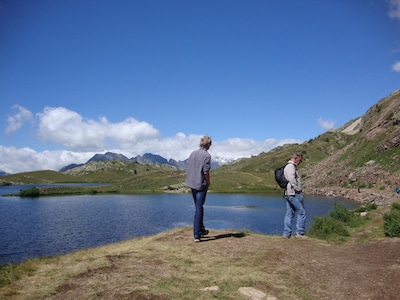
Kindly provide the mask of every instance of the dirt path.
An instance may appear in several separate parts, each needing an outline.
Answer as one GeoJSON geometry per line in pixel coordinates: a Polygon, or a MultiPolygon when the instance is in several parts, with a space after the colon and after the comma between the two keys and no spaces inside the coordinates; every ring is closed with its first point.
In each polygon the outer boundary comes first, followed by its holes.
{"type": "MultiPolygon", "coordinates": [[[[349,243],[344,245],[330,245],[324,242],[312,239],[302,240],[293,238],[289,239],[283,239],[277,236],[266,236],[249,234],[210,232],[210,236],[199,243],[193,243],[191,230],[185,229],[165,235],[157,239],[156,243],[172,243],[175,249],[188,249],[208,260],[218,257],[230,260],[232,264],[239,264],[250,260],[255,272],[260,272],[269,284],[256,283],[253,287],[276,299],[341,299],[345,300],[358,299],[398,299],[399,295],[400,269],[400,238],[385,239],[364,244],[349,243]],[[293,292],[297,289],[303,292],[293,292]],[[304,292],[304,297],[298,296],[304,292]]],[[[114,276],[118,276],[118,280],[123,282],[125,277],[132,276],[132,266],[138,263],[128,255],[108,256],[113,262],[113,266],[79,275],[79,278],[72,278],[71,282],[64,285],[52,299],[65,299],[74,295],[75,298],[87,294],[88,282],[92,281],[94,276],[107,278],[110,282],[114,276]]],[[[138,291],[114,299],[172,299],[167,297],[145,295],[138,291]]],[[[153,273],[154,266],[142,265],[143,274],[153,273]]],[[[111,296],[107,290],[99,291],[100,298],[111,296]]],[[[165,273],[164,267],[157,265],[157,273],[165,273]]],[[[214,278],[215,282],[219,282],[219,278],[214,278]]],[[[231,292],[236,295],[236,290],[231,292]]]]}
{"type": "MultiPolygon", "coordinates": [[[[242,239],[229,239],[229,243],[224,239],[217,239],[200,245],[201,250],[210,254],[227,255],[232,251],[236,251],[245,245],[246,249],[242,249],[248,254],[262,249],[266,252],[261,260],[255,264],[262,268],[273,269],[280,274],[287,272],[289,276],[288,280],[301,282],[306,290],[317,299],[399,299],[400,286],[400,238],[386,239],[365,244],[354,244],[350,242],[344,245],[332,245],[312,239],[300,240],[292,238],[288,240],[268,237],[265,243],[260,244],[260,241],[250,236],[246,236],[242,239]]],[[[268,292],[264,291],[268,294],[272,294],[279,299],[283,299],[279,291],[268,292]]]]}
{"type": "Polygon", "coordinates": [[[295,277],[306,285],[313,295],[318,295],[317,299],[398,299],[399,295],[400,269],[400,239],[388,239],[388,240],[359,245],[328,246],[324,244],[319,244],[302,241],[290,246],[286,248],[287,256],[291,263],[283,265],[288,268],[293,268],[297,274],[295,277]]]}

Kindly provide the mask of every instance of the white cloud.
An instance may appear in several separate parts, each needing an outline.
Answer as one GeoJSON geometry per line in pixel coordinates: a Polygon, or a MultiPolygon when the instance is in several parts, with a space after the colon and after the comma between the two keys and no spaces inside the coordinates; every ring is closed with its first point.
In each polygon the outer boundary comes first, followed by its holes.
{"type": "Polygon", "coordinates": [[[390,9],[389,10],[389,14],[390,18],[395,19],[396,19],[400,20],[400,0],[390,0],[390,4],[389,5],[390,9]]]}
{"type": "MultiPolygon", "coordinates": [[[[89,119],[85,120],[80,114],[62,107],[46,107],[42,113],[36,114],[37,122],[33,122],[32,113],[20,106],[16,106],[17,113],[9,119],[8,133],[15,132],[26,120],[37,125],[38,136],[43,140],[52,141],[66,150],[44,151],[38,152],[30,148],[20,148],[0,146],[0,170],[9,173],[16,173],[39,170],[53,170],[57,171],[63,167],[73,163],[80,164],[86,162],[97,153],[102,154],[106,152],[120,153],[130,158],[147,153],[157,154],[167,159],[184,160],[188,158],[191,152],[199,147],[201,135],[178,133],[174,136],[160,139],[158,130],[146,122],[140,122],[131,117],[118,123],[111,123],[104,117],[100,117],[98,121],[89,119]]],[[[270,139],[263,141],[257,141],[249,139],[232,138],[224,141],[213,141],[210,152],[214,158],[219,157],[229,159],[235,159],[257,155],[263,152],[267,152],[275,147],[290,143],[302,143],[302,141],[291,139],[280,140],[270,139]]]]}
{"type": "Polygon", "coordinates": [[[78,151],[101,151],[115,143],[120,147],[124,148],[128,148],[140,141],[149,138],[153,138],[159,136],[159,131],[149,124],[145,122],[140,122],[132,118],[129,118],[119,123],[109,123],[105,117],[101,117],[99,121],[91,120],[84,120],[80,114],[62,107],[46,107],[43,112],[37,114],[39,119],[38,134],[42,140],[49,140],[68,149],[78,151]],[[111,145],[107,145],[108,141],[111,145]]]}
{"type": "Polygon", "coordinates": [[[397,62],[392,65],[392,69],[396,72],[400,72],[400,61],[395,61],[397,62]]]}
{"type": "Polygon", "coordinates": [[[8,147],[0,146],[0,170],[9,173],[15,173],[39,170],[53,170],[57,171],[64,166],[74,163],[83,163],[90,159],[95,153],[93,152],[80,153],[67,151],[47,151],[39,152],[27,147],[18,149],[14,147],[8,147]]]}
{"type": "Polygon", "coordinates": [[[302,141],[291,139],[280,140],[272,139],[268,139],[264,141],[257,141],[250,139],[245,139],[234,138],[216,143],[213,143],[209,151],[216,156],[225,158],[236,159],[246,157],[250,157],[253,155],[257,155],[263,152],[267,152],[278,146],[285,145],[283,144],[301,143],[302,141]]]}
{"type": "Polygon", "coordinates": [[[160,155],[166,159],[185,160],[189,156],[191,152],[198,147],[201,136],[197,135],[191,135],[187,136],[181,133],[179,133],[173,137],[169,137],[162,139],[150,139],[144,140],[137,144],[132,147],[133,156],[140,155],[147,153],[151,153],[160,155]]]}
{"type": "MultiPolygon", "coordinates": [[[[36,152],[35,150],[28,148],[23,148],[19,149],[12,147],[6,147],[0,146],[0,170],[9,173],[15,173],[39,170],[53,170],[57,171],[63,167],[73,163],[79,164],[87,161],[97,153],[113,152],[122,154],[130,158],[147,153],[157,154],[167,159],[183,160],[187,159],[191,152],[198,148],[201,135],[191,135],[187,136],[180,133],[175,136],[162,139],[154,139],[144,140],[136,145],[135,149],[111,149],[95,152],[76,152],[64,150],[36,152]]],[[[302,143],[302,141],[293,139],[280,140],[270,139],[263,141],[257,141],[249,139],[241,139],[235,138],[218,142],[214,141],[209,151],[214,158],[219,157],[231,159],[235,159],[257,155],[263,152],[267,152],[275,147],[290,143],[302,143]]]]}
{"type": "Polygon", "coordinates": [[[319,126],[320,126],[325,129],[328,130],[334,128],[335,124],[335,121],[324,120],[321,118],[319,118],[318,121],[319,126]]]}
{"type": "Polygon", "coordinates": [[[32,122],[33,120],[33,116],[31,112],[23,107],[19,105],[12,106],[12,110],[15,111],[14,115],[8,117],[7,120],[7,126],[5,130],[6,135],[7,134],[11,134],[15,132],[24,125],[25,122],[32,122]]]}
{"type": "MultiPolygon", "coordinates": [[[[147,152],[148,153],[158,154],[167,159],[184,160],[188,158],[191,152],[199,147],[199,143],[202,136],[200,135],[189,135],[187,136],[182,133],[178,133],[176,136],[160,139],[154,139],[144,140],[133,148],[132,156],[142,155],[147,152]]],[[[222,141],[213,141],[212,145],[209,151],[213,158],[218,157],[233,159],[248,157],[272,150],[274,148],[285,144],[298,143],[302,143],[303,141],[292,139],[286,139],[280,140],[272,139],[268,139],[264,141],[257,141],[250,139],[234,138],[222,141]]]]}

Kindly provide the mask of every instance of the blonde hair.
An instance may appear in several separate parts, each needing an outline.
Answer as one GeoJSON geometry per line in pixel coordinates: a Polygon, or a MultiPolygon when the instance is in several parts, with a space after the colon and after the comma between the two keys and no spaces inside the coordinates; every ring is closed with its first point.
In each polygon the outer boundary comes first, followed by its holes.
{"type": "Polygon", "coordinates": [[[208,136],[203,136],[200,141],[199,147],[200,146],[202,148],[209,149],[212,143],[212,141],[210,137],[208,136]]]}

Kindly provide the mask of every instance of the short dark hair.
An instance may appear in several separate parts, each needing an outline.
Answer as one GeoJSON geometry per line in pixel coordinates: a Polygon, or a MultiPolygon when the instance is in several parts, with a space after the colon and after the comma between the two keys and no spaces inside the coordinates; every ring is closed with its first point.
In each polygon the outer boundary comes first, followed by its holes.
{"type": "Polygon", "coordinates": [[[293,152],[292,158],[303,157],[303,154],[300,152],[295,152],[294,154],[293,152]]]}

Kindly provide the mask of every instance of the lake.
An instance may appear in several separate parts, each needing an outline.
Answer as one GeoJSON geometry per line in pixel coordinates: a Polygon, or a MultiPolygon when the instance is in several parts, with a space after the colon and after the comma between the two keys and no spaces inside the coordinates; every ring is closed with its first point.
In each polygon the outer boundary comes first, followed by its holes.
{"type": "MultiPolygon", "coordinates": [[[[58,255],[82,249],[100,246],[137,237],[152,235],[172,228],[193,225],[194,205],[190,194],[124,195],[104,195],[54,196],[35,198],[24,198],[2,195],[14,193],[32,186],[8,186],[0,188],[0,264],[18,263],[29,258],[58,255]]],[[[278,195],[231,194],[216,194],[208,193],[205,205],[204,223],[208,229],[223,230],[250,230],[254,232],[266,234],[282,234],[285,205],[284,199],[278,195]]],[[[332,209],[335,202],[344,203],[349,209],[360,206],[356,202],[338,198],[305,195],[305,204],[308,217],[306,224],[306,230],[310,227],[312,216],[324,216],[332,209]]]]}

